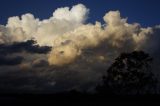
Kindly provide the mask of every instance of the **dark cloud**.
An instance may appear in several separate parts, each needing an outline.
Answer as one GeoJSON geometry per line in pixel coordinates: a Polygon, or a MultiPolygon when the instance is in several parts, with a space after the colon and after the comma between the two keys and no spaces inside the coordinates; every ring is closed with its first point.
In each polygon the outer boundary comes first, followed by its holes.
{"type": "Polygon", "coordinates": [[[55,82],[51,79],[45,77],[47,76],[38,76],[38,75],[33,73],[33,70],[24,71],[20,70],[11,70],[7,73],[3,74],[0,75],[0,93],[29,93],[29,92],[32,93],[38,93],[38,92],[42,93],[42,91],[46,90],[52,87],[52,89],[54,85],[50,86],[50,82],[55,82]]]}
{"type": "Polygon", "coordinates": [[[1,56],[0,57],[0,66],[3,65],[17,65],[21,63],[22,63],[23,59],[23,57],[19,56],[15,57],[1,56]]]}
{"type": "Polygon", "coordinates": [[[33,67],[42,67],[49,66],[49,65],[48,61],[44,60],[37,60],[33,62],[33,67]]]}
{"type": "Polygon", "coordinates": [[[0,47],[0,53],[6,55],[6,54],[17,53],[24,51],[30,53],[34,53],[45,54],[49,52],[50,50],[51,52],[51,47],[45,46],[40,46],[36,44],[37,42],[33,40],[29,40],[25,42],[16,42],[12,44],[1,44],[0,47]]]}

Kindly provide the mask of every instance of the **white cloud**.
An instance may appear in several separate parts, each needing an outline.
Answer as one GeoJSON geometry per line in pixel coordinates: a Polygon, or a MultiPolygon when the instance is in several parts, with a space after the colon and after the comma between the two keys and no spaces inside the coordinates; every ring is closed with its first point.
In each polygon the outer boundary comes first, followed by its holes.
{"type": "MultiPolygon", "coordinates": [[[[59,8],[54,11],[52,16],[48,19],[42,20],[41,21],[37,18],[36,18],[31,14],[26,14],[21,16],[21,18],[17,16],[16,17],[12,17],[8,19],[8,25],[0,27],[0,43],[3,43],[17,41],[22,41],[27,40],[33,38],[36,40],[39,45],[44,45],[53,46],[53,50],[48,56],[48,60],[51,65],[62,65],[67,64],[72,62],[82,53],[83,49],[96,47],[103,42],[105,45],[104,41],[106,42],[106,46],[123,50],[133,49],[132,50],[138,49],[142,49],[150,37],[150,35],[154,33],[152,28],[148,27],[149,28],[142,28],[139,23],[135,23],[131,24],[127,23],[127,18],[121,18],[119,11],[109,11],[103,18],[106,23],[102,26],[100,22],[95,22],[95,24],[86,24],[85,22],[87,18],[89,13],[89,9],[87,9],[83,4],[79,4],[74,6],[70,9],[69,7],[65,7],[59,8]]],[[[110,52],[109,47],[107,52],[110,52]]]]}

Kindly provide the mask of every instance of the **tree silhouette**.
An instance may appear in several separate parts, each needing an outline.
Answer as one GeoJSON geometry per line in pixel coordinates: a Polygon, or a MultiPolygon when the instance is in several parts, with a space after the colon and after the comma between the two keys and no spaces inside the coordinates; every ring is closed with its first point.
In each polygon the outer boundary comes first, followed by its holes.
{"type": "Polygon", "coordinates": [[[115,61],[109,68],[105,76],[103,76],[103,82],[102,84],[97,86],[96,89],[99,93],[108,94],[118,94],[122,95],[133,94],[149,94],[156,93],[157,81],[152,72],[151,71],[151,67],[152,59],[148,54],[143,52],[144,51],[135,51],[131,53],[122,53],[119,57],[115,59],[115,61]]]}

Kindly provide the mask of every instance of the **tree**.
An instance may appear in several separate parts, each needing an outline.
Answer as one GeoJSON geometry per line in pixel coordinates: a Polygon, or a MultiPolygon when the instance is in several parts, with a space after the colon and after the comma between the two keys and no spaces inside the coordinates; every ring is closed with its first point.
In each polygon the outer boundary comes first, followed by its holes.
{"type": "Polygon", "coordinates": [[[97,86],[97,88],[96,88],[99,93],[108,94],[125,94],[123,95],[130,94],[149,94],[156,93],[157,81],[152,72],[151,71],[151,64],[153,59],[148,55],[150,54],[145,53],[142,51],[135,51],[131,53],[122,53],[119,57],[115,59],[115,62],[111,65],[107,71],[106,75],[103,76],[103,79],[102,84],[97,86]]]}

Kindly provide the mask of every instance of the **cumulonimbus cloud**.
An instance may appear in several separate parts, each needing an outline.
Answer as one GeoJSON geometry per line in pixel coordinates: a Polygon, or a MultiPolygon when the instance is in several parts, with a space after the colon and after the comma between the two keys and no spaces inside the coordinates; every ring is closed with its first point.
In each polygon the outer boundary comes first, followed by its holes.
{"type": "Polygon", "coordinates": [[[17,16],[9,18],[6,26],[2,25],[0,27],[0,43],[11,43],[16,41],[19,42],[29,40],[33,38],[36,40],[39,45],[44,46],[51,46],[53,47],[52,51],[48,55],[48,61],[50,65],[63,65],[68,64],[72,62],[83,53],[83,49],[96,47],[102,43],[108,47],[108,52],[110,47],[116,48],[124,50],[130,49],[134,50],[139,49],[144,49],[144,45],[147,45],[148,39],[153,35],[154,31],[152,27],[145,28],[141,27],[141,25],[137,23],[129,24],[126,18],[121,18],[119,11],[110,11],[103,17],[105,24],[96,21],[95,24],[85,23],[89,13],[89,9],[87,9],[83,4],[79,4],[72,7],[71,9],[68,7],[59,8],[53,12],[53,15],[48,19],[41,20],[35,17],[29,13],[21,16],[21,18],[17,16]]]}

